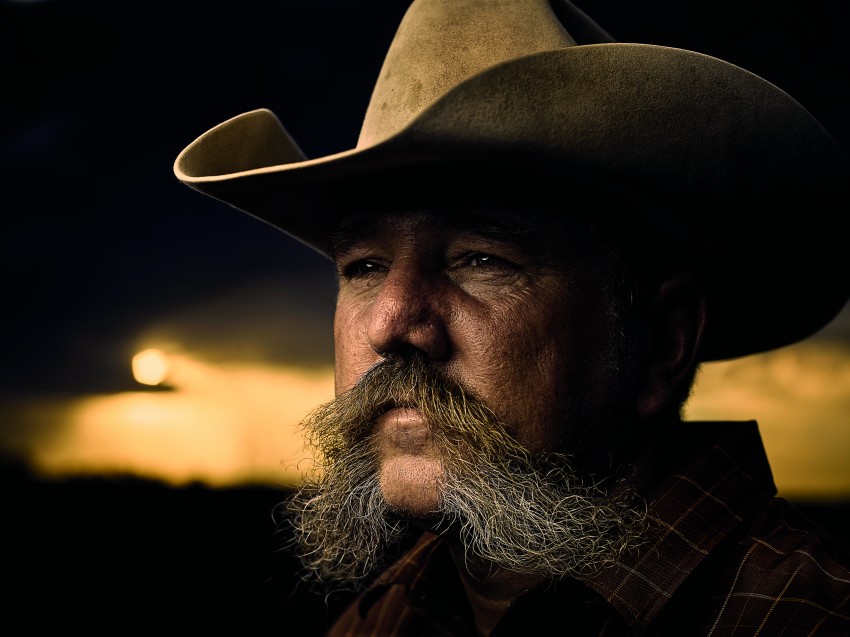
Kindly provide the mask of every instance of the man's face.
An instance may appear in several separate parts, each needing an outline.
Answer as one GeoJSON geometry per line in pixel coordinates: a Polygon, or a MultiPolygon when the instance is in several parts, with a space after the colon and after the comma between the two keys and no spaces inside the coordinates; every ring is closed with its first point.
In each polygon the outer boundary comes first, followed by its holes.
{"type": "MultiPolygon", "coordinates": [[[[343,223],[333,251],[339,274],[339,291],[335,318],[336,394],[351,388],[367,370],[383,359],[409,357],[415,352],[495,413],[519,444],[534,452],[580,452],[579,447],[610,427],[623,405],[624,395],[615,361],[615,329],[606,262],[586,233],[551,215],[518,215],[502,212],[484,212],[462,216],[419,211],[401,214],[353,216],[343,223]]],[[[380,490],[390,509],[410,516],[428,518],[438,507],[444,473],[441,454],[422,412],[414,405],[392,404],[376,420],[372,431],[379,458],[380,490]]]]}

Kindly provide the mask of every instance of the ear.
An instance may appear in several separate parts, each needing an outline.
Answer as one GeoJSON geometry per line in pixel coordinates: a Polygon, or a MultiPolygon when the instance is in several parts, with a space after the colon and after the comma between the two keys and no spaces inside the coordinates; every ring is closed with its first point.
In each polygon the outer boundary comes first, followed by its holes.
{"type": "Polygon", "coordinates": [[[704,291],[696,276],[690,273],[679,273],[665,281],[659,288],[649,308],[650,320],[643,379],[638,389],[637,406],[637,415],[644,417],[654,416],[672,409],[679,411],[683,400],[687,398],[698,362],[698,352],[706,320],[706,305],[704,291]]]}

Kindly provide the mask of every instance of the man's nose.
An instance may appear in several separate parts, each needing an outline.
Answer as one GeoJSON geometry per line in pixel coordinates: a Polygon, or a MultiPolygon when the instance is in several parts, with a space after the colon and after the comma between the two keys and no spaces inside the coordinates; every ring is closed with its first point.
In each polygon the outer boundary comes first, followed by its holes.
{"type": "Polygon", "coordinates": [[[448,356],[450,344],[445,318],[448,307],[439,274],[420,267],[411,260],[401,259],[391,265],[372,306],[368,330],[369,343],[374,351],[385,358],[411,350],[418,350],[431,360],[441,360],[448,356]]]}

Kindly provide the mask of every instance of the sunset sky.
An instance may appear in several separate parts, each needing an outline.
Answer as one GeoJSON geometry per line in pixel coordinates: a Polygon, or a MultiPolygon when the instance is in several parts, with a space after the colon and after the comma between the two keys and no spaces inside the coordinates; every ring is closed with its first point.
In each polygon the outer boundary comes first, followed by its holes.
{"type": "MultiPolygon", "coordinates": [[[[311,158],[353,147],[377,70],[406,3],[309,0],[275,2],[152,2],[128,24],[107,2],[0,2],[0,29],[7,114],[0,130],[4,220],[2,260],[8,304],[1,317],[5,337],[0,394],[0,451],[50,476],[128,470],[182,485],[195,479],[217,485],[247,482],[277,484],[297,481],[299,462],[306,459],[296,426],[308,411],[332,395],[331,317],[334,289],[331,264],[275,230],[179,184],[170,170],[177,153],[198,134],[234,115],[265,105],[275,111],[311,158]],[[133,376],[133,356],[150,348],[161,352],[165,385],[145,385],[133,376]]],[[[830,327],[803,343],[749,359],[706,365],[686,411],[691,419],[758,419],[781,493],[794,497],[850,499],[850,310],[846,309],[830,327]]],[[[763,3],[633,3],[598,0],[579,4],[619,39],[693,48],[741,64],[783,87],[809,107],[845,149],[850,147],[850,97],[838,87],[850,81],[848,53],[837,45],[840,20],[825,0],[800,7],[778,2],[768,15],[763,3]]]]}
{"type": "MultiPolygon", "coordinates": [[[[311,456],[303,449],[298,423],[311,409],[333,396],[332,367],[276,364],[258,357],[223,360],[215,352],[181,348],[178,342],[150,339],[144,345],[157,346],[166,364],[163,379],[169,390],[152,391],[140,382],[135,390],[104,394],[31,396],[5,402],[5,444],[29,460],[38,471],[50,476],[127,472],[159,478],[176,485],[199,481],[215,486],[242,484],[290,485],[297,483],[303,465],[311,456]]],[[[850,406],[850,347],[826,333],[807,342],[756,357],[706,365],[687,409],[690,419],[758,419],[780,491],[791,498],[850,500],[850,428],[846,424],[850,406]]],[[[264,335],[236,325],[230,346],[242,343],[250,352],[264,335]]],[[[850,313],[844,312],[833,329],[846,328],[850,313]]],[[[219,344],[228,337],[219,333],[219,344]]],[[[180,333],[175,324],[172,337],[180,333]]]]}

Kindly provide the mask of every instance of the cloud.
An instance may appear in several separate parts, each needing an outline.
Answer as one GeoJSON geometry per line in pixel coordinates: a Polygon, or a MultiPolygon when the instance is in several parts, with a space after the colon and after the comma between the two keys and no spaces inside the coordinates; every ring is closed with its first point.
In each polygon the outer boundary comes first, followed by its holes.
{"type": "Polygon", "coordinates": [[[16,424],[17,436],[4,435],[3,450],[22,456],[37,473],[55,477],[82,475],[136,475],[163,480],[178,485],[199,481],[214,486],[244,484],[290,485],[299,482],[301,466],[313,459],[305,449],[298,426],[308,412],[333,396],[333,374],[331,369],[281,367],[258,364],[214,364],[185,354],[170,352],[168,381],[174,391],[141,391],[85,396],[57,396],[28,399],[5,411],[16,424]]]}
{"type": "Polygon", "coordinates": [[[760,355],[731,361],[705,364],[685,412],[691,420],[757,420],[773,468],[775,480],[781,494],[791,498],[850,498],[850,427],[847,422],[850,411],[850,346],[845,342],[823,337],[760,355]]]}

